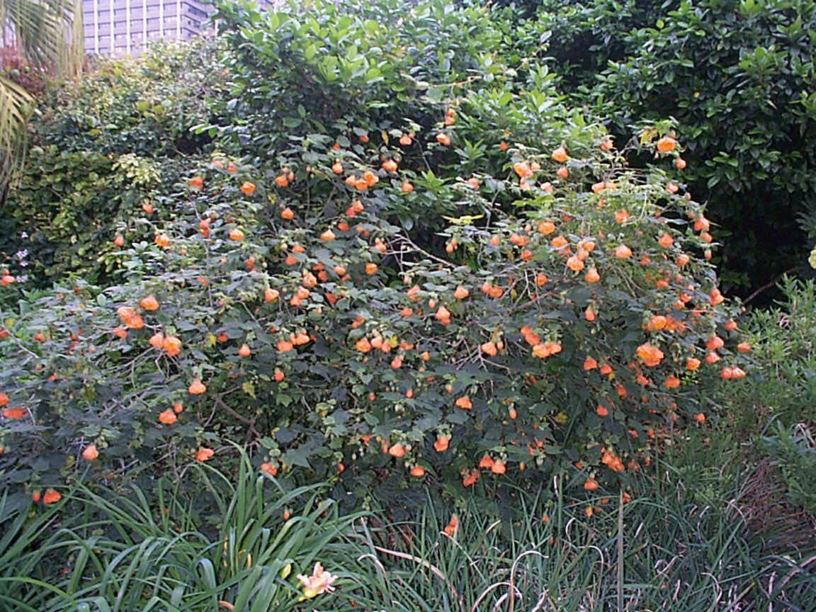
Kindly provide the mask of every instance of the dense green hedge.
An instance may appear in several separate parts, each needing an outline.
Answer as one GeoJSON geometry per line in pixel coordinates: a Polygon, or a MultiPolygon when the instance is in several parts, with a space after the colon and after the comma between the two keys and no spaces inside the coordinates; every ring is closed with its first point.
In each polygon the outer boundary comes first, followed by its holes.
{"type": "MultiPolygon", "coordinates": [[[[412,7],[412,31],[403,28],[404,3],[391,0],[357,10],[366,16],[359,31],[342,6],[322,9],[295,22],[266,23],[288,32],[271,46],[269,36],[227,27],[231,50],[206,45],[189,50],[163,51],[137,66],[109,63],[74,92],[53,94],[34,127],[34,156],[60,154],[60,159],[35,161],[36,167],[54,164],[52,176],[28,175],[23,188],[5,203],[0,250],[7,258],[24,248],[30,261],[40,261],[28,270],[45,284],[69,271],[90,271],[92,280],[107,272],[83,253],[102,236],[98,221],[77,232],[75,219],[95,210],[106,220],[132,208],[132,200],[156,194],[149,188],[107,181],[103,159],[89,159],[94,196],[64,192],[74,166],[81,174],[86,162],[70,153],[111,158],[127,153],[156,163],[165,185],[177,169],[164,161],[211,150],[214,138],[226,152],[257,156],[285,150],[291,130],[320,132],[343,125],[366,131],[376,124],[401,129],[407,116],[425,130],[433,123],[433,106],[423,106],[417,95],[433,83],[427,99],[442,102],[467,81],[478,88],[498,77],[524,88],[533,76],[553,96],[553,82],[593,115],[604,119],[621,142],[670,117],[684,145],[685,179],[694,198],[708,203],[710,215],[727,243],[718,258],[725,286],[744,296],[774,280],[780,272],[792,269],[807,274],[806,253],[816,236],[816,159],[809,144],[816,136],[816,80],[812,50],[816,11],[810,1],[661,0],[502,2],[486,11],[469,5],[456,11],[425,3],[412,7]],[[53,228],[42,225],[43,214],[58,219],[53,228]],[[263,81],[253,81],[260,69],[266,71],[263,81]],[[300,65],[301,75],[284,67],[300,65]]],[[[276,17],[253,16],[251,6],[235,3],[221,10],[224,23],[258,24],[276,17]]]]}

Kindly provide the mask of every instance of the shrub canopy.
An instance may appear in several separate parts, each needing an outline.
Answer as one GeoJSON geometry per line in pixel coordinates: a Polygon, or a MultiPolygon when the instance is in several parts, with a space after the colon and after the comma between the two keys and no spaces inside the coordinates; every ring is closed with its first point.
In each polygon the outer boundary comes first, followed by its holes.
{"type": "Polygon", "coordinates": [[[101,287],[78,279],[43,294],[26,294],[17,311],[4,314],[0,390],[8,397],[0,432],[2,481],[33,487],[61,482],[85,471],[110,481],[139,475],[139,465],[179,471],[188,461],[225,460],[232,439],[250,443],[259,470],[303,480],[331,477],[340,493],[396,499],[415,482],[433,479],[452,491],[513,476],[533,486],[554,472],[566,473],[571,487],[617,486],[648,457],[647,449],[665,430],[713,417],[706,391],[716,380],[744,377],[733,309],[723,302],[709,258],[714,242],[702,207],[688,195],[671,164],[683,147],[661,126],[617,147],[603,128],[562,104],[549,73],[509,47],[497,45],[506,34],[487,9],[448,10],[443,2],[424,2],[408,10],[399,2],[319,4],[308,18],[284,11],[262,14],[248,4],[225,3],[219,7],[227,47],[217,55],[226,91],[207,100],[208,120],[194,130],[212,140],[200,154],[175,156],[176,179],[158,175],[148,201],[121,200],[115,223],[108,224],[104,260],[113,281],[101,287]],[[635,150],[655,155],[655,163],[633,170],[625,161],[635,150]]]}
{"type": "Polygon", "coordinates": [[[685,176],[693,195],[708,204],[709,214],[726,240],[720,261],[724,283],[745,295],[769,282],[773,286],[784,270],[807,274],[806,255],[816,236],[816,158],[811,144],[816,136],[816,64],[813,52],[816,35],[816,4],[808,0],[570,0],[541,3],[537,16],[520,27],[527,39],[545,36],[549,46],[539,55],[552,57],[550,65],[559,76],[561,86],[579,103],[593,107],[618,135],[671,116],[687,147],[685,176]]]}

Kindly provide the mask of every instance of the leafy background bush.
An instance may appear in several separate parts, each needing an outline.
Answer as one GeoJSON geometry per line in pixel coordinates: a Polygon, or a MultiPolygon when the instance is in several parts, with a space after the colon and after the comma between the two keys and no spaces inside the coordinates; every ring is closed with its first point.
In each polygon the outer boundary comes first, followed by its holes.
{"type": "Polygon", "coordinates": [[[803,258],[814,238],[814,166],[816,162],[809,144],[816,135],[816,68],[811,51],[816,29],[816,9],[811,1],[663,0],[541,2],[537,16],[525,25],[535,33],[550,32],[546,52],[562,86],[576,102],[588,105],[607,118],[614,133],[625,134],[641,123],[672,117],[686,148],[682,154],[689,164],[684,173],[691,192],[704,203],[722,233],[721,271],[726,286],[745,296],[769,283],[774,286],[783,271],[807,273],[803,258]]]}
{"type": "Polygon", "coordinates": [[[200,41],[188,46],[161,45],[138,61],[103,61],[96,71],[78,83],[49,89],[30,128],[32,132],[27,164],[16,188],[3,200],[0,227],[0,264],[27,276],[28,285],[45,286],[74,274],[91,281],[108,281],[111,267],[107,258],[114,228],[125,226],[141,204],[160,195],[167,186],[179,181],[186,164],[178,161],[209,150],[209,137],[191,133],[190,128],[213,119],[208,100],[226,87],[217,63],[221,56],[216,43],[200,41]]]}
{"type": "Polygon", "coordinates": [[[816,337],[812,319],[816,310],[816,286],[813,281],[786,280],[781,287],[784,298],[776,308],[753,312],[747,334],[755,347],[756,363],[750,382],[723,398],[727,422],[738,438],[749,445],[751,451],[757,450],[758,458],[776,472],[784,484],[782,488],[793,508],[813,513],[816,496],[816,484],[813,480],[816,445],[813,438],[816,425],[816,406],[812,400],[816,395],[816,337]]]}

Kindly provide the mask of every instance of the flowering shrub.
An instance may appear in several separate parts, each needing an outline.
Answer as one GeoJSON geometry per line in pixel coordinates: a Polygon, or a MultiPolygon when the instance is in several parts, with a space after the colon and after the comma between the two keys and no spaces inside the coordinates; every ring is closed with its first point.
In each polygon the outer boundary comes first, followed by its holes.
{"type": "MultiPolygon", "coordinates": [[[[589,490],[616,486],[647,459],[650,443],[670,428],[702,425],[711,415],[706,389],[716,381],[746,376],[732,307],[725,304],[709,262],[713,240],[703,211],[675,176],[681,149],[673,135],[653,130],[619,150],[604,131],[558,103],[544,71],[533,70],[524,89],[498,75],[450,86],[451,96],[431,87],[407,108],[416,114],[402,119],[373,117],[361,128],[351,113],[322,130],[294,131],[267,154],[228,133],[214,158],[191,162],[184,181],[163,186],[150,211],[137,204],[111,231],[112,261],[123,281],[105,289],[80,282],[30,301],[4,319],[0,387],[2,402],[0,478],[39,489],[86,471],[109,481],[138,473],[137,465],[177,470],[190,461],[222,461],[232,439],[250,444],[261,472],[305,480],[332,477],[341,492],[390,494],[412,482],[435,480],[456,491],[511,476],[538,486],[543,475],[566,471],[571,485],[589,490]],[[645,148],[657,162],[643,171],[625,167],[625,148],[645,148]]],[[[268,30],[245,27],[243,39],[272,35],[268,30]]]]}
{"type": "MultiPolygon", "coordinates": [[[[342,147],[334,139],[314,137],[298,155],[293,155],[270,182],[256,182],[253,169],[218,160],[192,178],[174,220],[156,229],[154,244],[122,245],[121,258],[155,260],[156,272],[101,292],[81,284],[33,303],[34,309],[7,322],[2,379],[6,479],[48,479],[78,463],[98,465],[105,478],[128,468],[130,456],[176,464],[190,459],[209,460],[225,439],[240,436],[260,445],[259,462],[267,472],[342,473],[341,479],[361,483],[393,474],[421,479],[429,474],[470,487],[486,472],[494,475],[572,465],[577,479],[591,490],[638,466],[641,451],[666,425],[707,418],[697,390],[709,369],[724,378],[742,378],[734,323],[701,252],[710,247],[703,211],[656,168],[645,174],[622,168],[608,140],[596,142],[597,153],[563,144],[542,150],[508,144],[504,171],[442,180],[400,164],[402,148],[378,142],[342,147]],[[419,248],[410,233],[387,221],[393,209],[427,198],[462,204],[471,213],[450,220],[441,254],[419,248]]],[[[425,141],[415,133],[409,146],[440,147],[438,135],[456,131],[448,128],[425,141]]]]}

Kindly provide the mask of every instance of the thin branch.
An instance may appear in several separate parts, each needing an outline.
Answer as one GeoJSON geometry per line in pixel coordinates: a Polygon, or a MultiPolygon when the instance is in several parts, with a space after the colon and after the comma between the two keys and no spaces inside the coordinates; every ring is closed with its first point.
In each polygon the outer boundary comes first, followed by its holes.
{"type": "Polygon", "coordinates": [[[757,289],[748,296],[743,302],[746,305],[762,293],[767,290],[774,287],[783,277],[797,270],[799,266],[794,266],[784,271],[775,277],[770,281],[757,289]]]}
{"type": "Polygon", "coordinates": [[[406,236],[402,235],[399,235],[394,238],[394,242],[400,242],[405,244],[410,247],[415,251],[430,259],[450,268],[455,268],[456,266],[452,263],[446,260],[440,258],[422,249],[406,236]]]}

